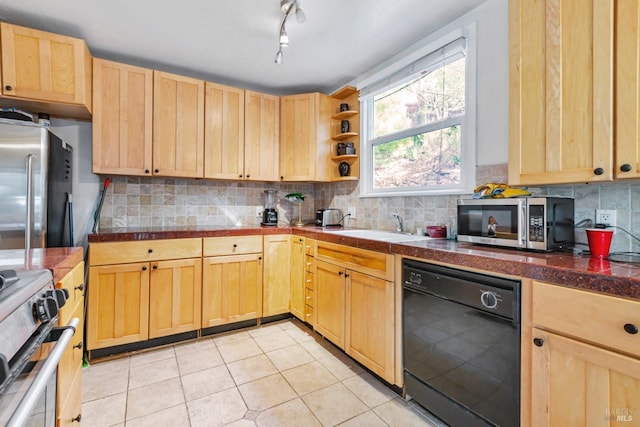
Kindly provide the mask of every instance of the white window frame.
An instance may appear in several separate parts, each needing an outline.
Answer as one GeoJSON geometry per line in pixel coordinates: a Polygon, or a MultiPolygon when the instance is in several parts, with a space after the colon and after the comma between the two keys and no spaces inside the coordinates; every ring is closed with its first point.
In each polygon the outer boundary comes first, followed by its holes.
{"type": "Polygon", "coordinates": [[[452,31],[399,58],[392,58],[392,62],[381,71],[362,81],[358,86],[360,90],[361,134],[360,197],[384,197],[428,195],[471,194],[476,183],[476,77],[476,24],[471,24],[452,31]],[[373,189],[373,147],[378,144],[420,133],[442,127],[443,122],[438,122],[438,125],[429,124],[395,133],[391,139],[386,136],[379,138],[373,138],[374,104],[374,96],[417,76],[412,73],[413,68],[431,54],[453,44],[461,38],[465,41],[465,115],[448,119],[444,123],[448,125],[461,125],[461,179],[459,184],[428,187],[373,189]]]}

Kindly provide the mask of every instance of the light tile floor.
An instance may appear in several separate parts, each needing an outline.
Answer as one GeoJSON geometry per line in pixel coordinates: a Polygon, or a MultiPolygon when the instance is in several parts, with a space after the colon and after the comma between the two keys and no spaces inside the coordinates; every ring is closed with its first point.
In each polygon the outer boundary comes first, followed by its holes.
{"type": "Polygon", "coordinates": [[[394,392],[348,357],[297,320],[288,320],[211,337],[94,364],[83,370],[83,385],[82,424],[88,426],[172,426],[228,426],[232,427],[273,426],[367,426],[439,426],[419,407],[407,403],[394,392]]]}

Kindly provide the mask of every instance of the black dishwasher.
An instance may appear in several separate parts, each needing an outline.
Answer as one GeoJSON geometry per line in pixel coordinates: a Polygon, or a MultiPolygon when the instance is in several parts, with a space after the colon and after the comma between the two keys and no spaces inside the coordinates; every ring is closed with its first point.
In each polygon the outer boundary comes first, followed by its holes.
{"type": "Polygon", "coordinates": [[[520,422],[520,282],[512,280],[405,259],[402,268],[403,292],[403,346],[404,378],[407,395],[448,424],[454,426],[518,426],[520,422]]]}

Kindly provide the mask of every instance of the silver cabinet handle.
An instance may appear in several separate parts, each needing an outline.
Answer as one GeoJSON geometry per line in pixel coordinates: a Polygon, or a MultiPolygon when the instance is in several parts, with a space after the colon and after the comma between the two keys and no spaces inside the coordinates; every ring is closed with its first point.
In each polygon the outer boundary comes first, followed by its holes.
{"type": "Polygon", "coordinates": [[[79,319],[74,317],[69,322],[52,351],[48,357],[14,413],[8,423],[6,427],[17,427],[25,425],[26,422],[34,407],[37,403],[48,382],[50,377],[55,373],[60,360],[68,344],[71,340],[79,323],[79,319]]]}

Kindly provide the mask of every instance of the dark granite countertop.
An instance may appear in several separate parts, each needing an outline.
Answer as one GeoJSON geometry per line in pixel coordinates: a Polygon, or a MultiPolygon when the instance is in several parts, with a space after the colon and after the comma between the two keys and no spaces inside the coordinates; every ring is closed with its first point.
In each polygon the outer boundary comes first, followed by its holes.
{"type": "Polygon", "coordinates": [[[48,269],[52,270],[55,282],[60,280],[79,263],[84,260],[84,251],[82,247],[73,247],[71,248],[61,248],[31,249],[27,255],[24,250],[0,250],[0,269],[30,270],[35,269],[48,269]]]}
{"type": "Polygon", "coordinates": [[[391,243],[344,236],[326,232],[322,227],[220,227],[155,227],[116,229],[104,230],[97,234],[89,235],[89,242],[123,241],[174,238],[236,236],[262,234],[285,234],[290,233],[320,240],[388,253],[404,255],[466,268],[478,269],[502,275],[527,278],[640,300],[640,264],[622,263],[561,252],[540,253],[510,249],[488,247],[440,239],[401,243],[391,243]]]}

